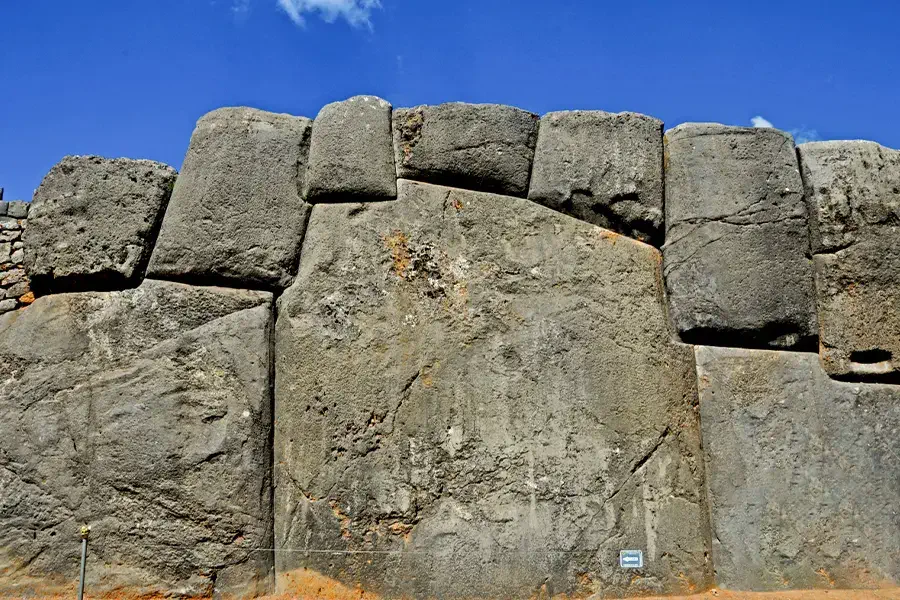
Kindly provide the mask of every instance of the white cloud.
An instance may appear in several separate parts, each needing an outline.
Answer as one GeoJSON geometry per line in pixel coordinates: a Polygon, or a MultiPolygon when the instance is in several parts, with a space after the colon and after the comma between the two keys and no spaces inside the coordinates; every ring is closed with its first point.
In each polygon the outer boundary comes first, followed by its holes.
{"type": "Polygon", "coordinates": [[[340,18],[345,19],[351,26],[371,28],[370,14],[373,9],[381,8],[380,0],[278,0],[278,4],[297,25],[303,26],[306,22],[304,14],[318,13],[325,22],[332,23],[340,18]]]}
{"type": "Polygon", "coordinates": [[[800,144],[813,141],[817,141],[821,139],[817,131],[813,129],[808,129],[804,127],[794,129],[790,130],[791,135],[793,136],[796,144],[800,144]]]}
{"type": "Polygon", "coordinates": [[[773,124],[762,116],[756,116],[751,118],[751,123],[754,128],[774,128],[773,124]]]}

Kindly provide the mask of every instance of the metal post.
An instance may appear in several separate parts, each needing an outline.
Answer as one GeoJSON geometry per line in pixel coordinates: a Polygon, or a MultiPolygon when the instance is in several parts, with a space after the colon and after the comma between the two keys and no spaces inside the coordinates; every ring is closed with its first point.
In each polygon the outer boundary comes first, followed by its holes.
{"type": "Polygon", "coordinates": [[[81,527],[81,531],[82,547],[81,556],[80,575],[77,600],[83,600],[86,566],[87,544],[90,531],[90,527],[85,525],[81,527]]]}

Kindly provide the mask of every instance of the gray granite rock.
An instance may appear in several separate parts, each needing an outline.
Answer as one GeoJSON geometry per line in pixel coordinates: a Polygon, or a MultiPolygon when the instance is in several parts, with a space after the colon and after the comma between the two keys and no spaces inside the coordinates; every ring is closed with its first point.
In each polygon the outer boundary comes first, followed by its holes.
{"type": "Polygon", "coordinates": [[[15,299],[0,299],[0,313],[5,313],[13,310],[17,307],[18,303],[15,299]]]}
{"type": "Polygon", "coordinates": [[[792,136],[774,129],[728,127],[715,124],[684,124],[666,133],[666,241],[663,249],[665,277],[672,318],[684,342],[729,346],[813,348],[817,329],[813,270],[809,252],[807,212],[792,136]]]}
{"type": "Polygon", "coordinates": [[[11,217],[16,218],[23,219],[28,217],[30,204],[18,199],[17,201],[12,201],[8,203],[7,212],[6,214],[11,217]]]}
{"type": "Polygon", "coordinates": [[[528,198],[581,219],[657,246],[663,242],[663,123],[657,119],[634,113],[611,113],[600,111],[565,111],[548,113],[541,119],[528,198]]]}
{"type": "Polygon", "coordinates": [[[158,278],[264,288],[283,288],[292,280],[310,206],[300,198],[301,176],[306,170],[311,120],[245,108],[223,108],[207,114],[198,121],[168,208],[148,271],[158,278]]]}
{"type": "Polygon", "coordinates": [[[375,96],[356,96],[344,101],[331,103],[322,108],[313,124],[309,155],[309,165],[306,177],[306,200],[310,202],[390,199],[396,197],[396,180],[391,131],[391,104],[375,96]]]}
{"type": "Polygon", "coordinates": [[[272,581],[272,556],[252,549],[271,547],[269,341],[271,318],[270,293],[197,287],[147,280],[138,288],[122,292],[94,292],[43,296],[26,309],[0,316],[0,361],[4,372],[0,388],[0,456],[0,596],[30,597],[64,593],[77,581],[81,524],[92,526],[87,587],[96,596],[125,597],[174,594],[195,597],[266,593],[272,581]]]}
{"type": "Polygon", "coordinates": [[[171,167],[149,160],[109,159],[93,156],[69,156],[53,167],[36,191],[23,239],[27,248],[26,265],[36,291],[50,292],[123,288],[135,285],[143,274],[177,174],[171,167]]]}
{"type": "Polygon", "coordinates": [[[720,587],[744,590],[772,590],[814,588],[873,588],[900,585],[900,459],[900,386],[836,382],[826,377],[815,354],[697,347],[701,418],[713,528],[713,560],[720,587]]]}
{"type": "Polygon", "coordinates": [[[399,109],[393,111],[393,133],[395,161],[399,177],[456,187],[521,196],[526,196],[540,119],[536,115],[514,107],[488,104],[447,103],[441,105],[399,109]]]}
{"type": "Polygon", "coordinates": [[[820,329],[820,352],[826,371],[834,377],[894,381],[900,380],[900,151],[888,149],[872,142],[851,141],[847,142],[817,142],[800,145],[799,151],[810,210],[820,329]]]}
{"type": "Polygon", "coordinates": [[[5,201],[0,201],[0,216],[7,216],[8,206],[9,203],[5,201]]]}
{"type": "Polygon", "coordinates": [[[534,594],[634,594],[705,589],[711,582],[692,350],[673,341],[663,306],[659,252],[653,248],[522,199],[399,180],[396,202],[317,205],[313,209],[297,280],[280,299],[276,336],[276,547],[318,551],[276,553],[279,590],[286,593],[311,574],[388,597],[423,598],[530,597],[534,594]],[[617,567],[620,549],[643,549],[647,567],[635,573],[617,567]]]}
{"type": "Polygon", "coordinates": [[[12,242],[2,242],[0,245],[0,264],[11,262],[12,242]]]}

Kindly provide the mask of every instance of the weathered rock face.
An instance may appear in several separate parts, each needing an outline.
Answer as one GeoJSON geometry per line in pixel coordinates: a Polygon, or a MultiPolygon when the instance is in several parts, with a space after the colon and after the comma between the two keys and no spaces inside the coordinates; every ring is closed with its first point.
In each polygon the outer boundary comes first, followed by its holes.
{"type": "Polygon", "coordinates": [[[666,132],[666,240],[664,248],[665,274],[672,318],[684,341],[731,346],[810,347],[816,333],[813,269],[809,255],[807,212],[802,193],[802,183],[791,136],[778,130],[729,127],[713,124],[686,124],[666,132]]]}
{"type": "Polygon", "coordinates": [[[900,475],[900,387],[836,382],[827,378],[814,354],[697,347],[703,437],[714,535],[713,557],[720,586],[734,589],[769,590],[800,588],[864,588],[900,584],[900,475]]]}
{"type": "Polygon", "coordinates": [[[601,111],[565,111],[548,113],[541,120],[528,198],[581,219],[655,245],[661,245],[663,218],[663,166],[662,121],[634,113],[609,113],[601,111]]]}
{"type": "Polygon", "coordinates": [[[539,118],[534,114],[509,106],[485,104],[448,103],[435,106],[424,106],[394,110],[393,115],[394,153],[398,177],[477,190],[520,196],[526,196],[538,130],[539,118]]]}
{"type": "Polygon", "coordinates": [[[295,268],[309,207],[300,197],[301,175],[305,173],[311,124],[308,119],[244,108],[224,108],[212,112],[200,119],[195,130],[150,263],[149,273],[160,278],[253,287],[279,288],[290,284],[295,268]]]}
{"type": "Polygon", "coordinates": [[[276,346],[276,547],[293,549],[276,557],[281,589],[290,590],[292,576],[305,568],[388,597],[432,598],[527,597],[534,593],[643,593],[709,585],[708,532],[695,402],[695,377],[691,349],[672,342],[663,307],[659,253],[652,248],[524,200],[400,180],[396,202],[317,206],[313,209],[297,281],[279,300],[276,346]],[[647,565],[638,573],[617,568],[620,549],[644,549],[647,565]]]}
{"type": "Polygon", "coordinates": [[[832,376],[900,380],[900,152],[887,149],[874,142],[819,142],[804,144],[798,148],[810,207],[820,329],[820,351],[826,371],[832,376]]]}
{"type": "Polygon", "coordinates": [[[84,523],[92,524],[88,589],[97,594],[116,589],[122,594],[166,592],[200,595],[212,592],[241,595],[265,592],[271,581],[272,555],[250,549],[271,547],[269,342],[272,298],[268,293],[185,286],[181,284],[149,281],[130,291],[68,294],[40,297],[29,309],[0,316],[0,363],[4,368],[0,388],[0,447],[0,595],[17,592],[44,595],[77,581],[80,544],[78,529],[84,523]]]}
{"type": "Polygon", "coordinates": [[[52,168],[35,193],[24,240],[28,247],[26,266],[34,288],[42,293],[51,292],[114,289],[135,285],[144,274],[177,174],[171,167],[149,160],[107,159],[95,156],[68,156],[52,168]]]}
{"type": "Polygon", "coordinates": [[[391,131],[391,104],[375,96],[356,96],[345,101],[328,104],[318,114],[313,125],[306,184],[306,200],[310,202],[387,199],[396,197],[396,180],[391,131]]]}

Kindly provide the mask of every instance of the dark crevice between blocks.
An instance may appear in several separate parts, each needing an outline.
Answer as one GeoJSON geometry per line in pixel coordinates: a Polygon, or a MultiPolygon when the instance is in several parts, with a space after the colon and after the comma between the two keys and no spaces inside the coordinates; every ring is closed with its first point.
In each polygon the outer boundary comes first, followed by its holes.
{"type": "Polygon", "coordinates": [[[684,343],[696,345],[783,351],[818,353],[818,336],[803,334],[794,323],[768,323],[760,329],[748,329],[744,330],[723,328],[699,327],[680,332],[680,338],[684,343]]]}
{"type": "Polygon", "coordinates": [[[270,511],[270,528],[268,532],[268,542],[265,547],[274,549],[267,558],[267,566],[271,574],[271,590],[274,594],[277,575],[275,568],[276,563],[274,550],[275,546],[275,422],[276,408],[275,404],[276,348],[276,326],[278,314],[278,300],[281,294],[277,291],[272,299],[271,317],[268,324],[268,390],[269,414],[267,447],[269,463],[268,503],[270,511]]]}

